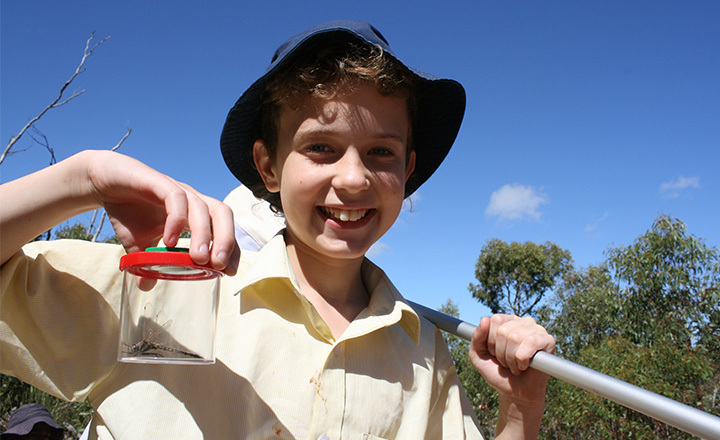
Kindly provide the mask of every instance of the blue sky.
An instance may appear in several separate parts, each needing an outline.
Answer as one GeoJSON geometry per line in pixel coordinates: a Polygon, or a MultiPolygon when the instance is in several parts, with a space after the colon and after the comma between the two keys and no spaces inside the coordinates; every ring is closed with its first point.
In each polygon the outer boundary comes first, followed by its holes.
{"type": "MultiPolygon", "coordinates": [[[[221,200],[237,183],[220,158],[218,139],[227,112],[248,85],[262,74],[275,48],[289,36],[322,21],[341,18],[366,20],[378,27],[404,62],[438,76],[453,77],[465,86],[468,96],[467,114],[454,148],[437,173],[418,192],[412,206],[373,250],[373,257],[408,298],[436,308],[449,297],[459,304],[462,318],[476,323],[487,311],[468,294],[477,257],[486,240],[553,242],[571,252],[578,267],[601,263],[607,247],[632,244],[662,212],[682,219],[692,233],[716,247],[720,242],[720,176],[720,3],[715,1],[500,2],[496,1],[404,2],[176,1],[74,2],[1,0],[0,7],[0,133],[3,145],[53,99],[79,63],[87,38],[96,29],[96,40],[111,36],[86,63],[86,70],[70,88],[88,90],[83,96],[47,114],[38,124],[60,160],[84,148],[112,148],[130,126],[133,132],[120,150],[221,200]]],[[[48,165],[45,149],[36,145],[7,159],[0,167],[0,181],[5,182],[48,165]]],[[[16,149],[31,146],[30,138],[23,138],[16,149]]]]}

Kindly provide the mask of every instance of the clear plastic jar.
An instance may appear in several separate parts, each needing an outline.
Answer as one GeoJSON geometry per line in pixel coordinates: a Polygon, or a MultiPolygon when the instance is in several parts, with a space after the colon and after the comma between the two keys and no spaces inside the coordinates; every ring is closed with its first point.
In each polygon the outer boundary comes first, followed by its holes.
{"type": "Polygon", "coordinates": [[[122,362],[152,363],[210,364],[215,362],[215,335],[219,294],[219,280],[222,273],[210,267],[196,265],[191,259],[187,249],[175,248],[149,248],[142,252],[134,252],[121,257],[120,268],[123,272],[123,286],[120,319],[120,339],[117,359],[122,362]]]}

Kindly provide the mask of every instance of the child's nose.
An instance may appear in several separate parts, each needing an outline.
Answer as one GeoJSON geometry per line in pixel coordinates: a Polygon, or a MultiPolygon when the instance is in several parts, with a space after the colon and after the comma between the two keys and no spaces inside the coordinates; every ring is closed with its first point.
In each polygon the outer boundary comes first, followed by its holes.
{"type": "Polygon", "coordinates": [[[368,175],[368,170],[358,152],[353,149],[348,149],[342,157],[336,164],[336,171],[332,183],[335,188],[354,193],[369,189],[370,181],[368,175]]]}

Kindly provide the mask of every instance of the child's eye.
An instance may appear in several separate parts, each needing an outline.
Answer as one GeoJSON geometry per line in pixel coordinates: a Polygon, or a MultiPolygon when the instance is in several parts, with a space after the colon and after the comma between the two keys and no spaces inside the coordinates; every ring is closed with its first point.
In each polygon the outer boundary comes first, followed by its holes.
{"type": "Polygon", "coordinates": [[[371,155],[382,156],[390,156],[394,155],[394,153],[391,149],[383,147],[376,147],[372,149],[371,148],[370,153],[371,155]]]}
{"type": "Polygon", "coordinates": [[[324,144],[313,144],[306,147],[306,151],[310,153],[323,153],[331,151],[331,149],[328,145],[324,144]]]}

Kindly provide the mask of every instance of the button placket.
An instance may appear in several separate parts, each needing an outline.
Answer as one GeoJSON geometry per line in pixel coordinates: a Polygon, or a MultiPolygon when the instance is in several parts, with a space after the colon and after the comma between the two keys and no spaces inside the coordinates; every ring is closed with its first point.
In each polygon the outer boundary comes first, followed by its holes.
{"type": "Polygon", "coordinates": [[[313,408],[313,429],[315,433],[311,438],[325,439],[340,438],[343,422],[346,402],[344,349],[341,342],[330,349],[323,370],[319,374],[316,384],[316,396],[313,408]]]}

